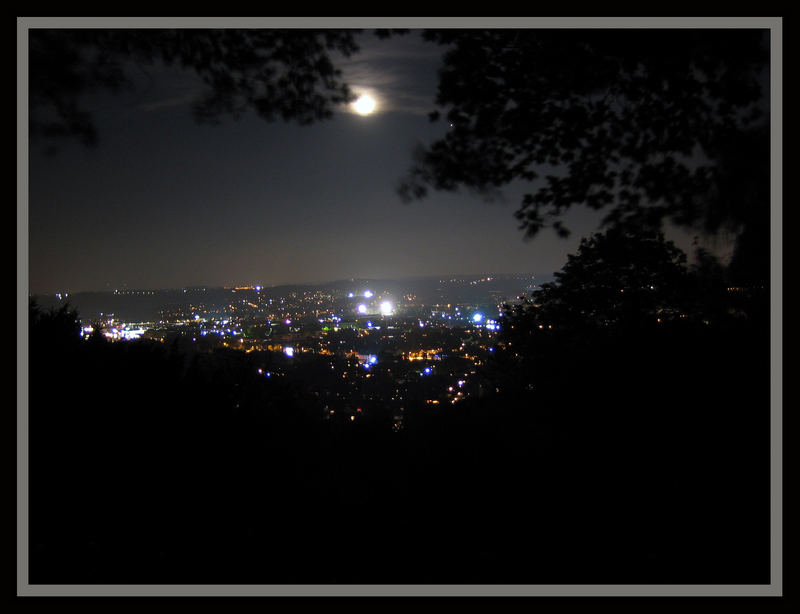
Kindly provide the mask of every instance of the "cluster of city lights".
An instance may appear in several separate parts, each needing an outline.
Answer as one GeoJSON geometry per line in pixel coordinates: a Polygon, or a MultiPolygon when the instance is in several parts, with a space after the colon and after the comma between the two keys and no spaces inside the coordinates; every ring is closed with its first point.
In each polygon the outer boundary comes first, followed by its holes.
{"type": "Polygon", "coordinates": [[[373,365],[377,364],[378,360],[376,355],[371,354],[367,356],[367,357],[362,364],[362,366],[366,369],[368,369],[373,365]]]}
{"type": "MultiPolygon", "coordinates": [[[[394,314],[394,306],[392,302],[388,300],[383,300],[378,307],[378,313],[385,317],[390,316],[394,314]]],[[[370,309],[369,303],[361,302],[356,305],[356,312],[360,315],[366,315],[370,313],[375,313],[375,311],[370,309]]],[[[375,296],[372,290],[366,289],[359,295],[366,299],[370,299],[375,296]]],[[[355,298],[356,294],[352,291],[348,293],[348,298],[355,298]]]]}

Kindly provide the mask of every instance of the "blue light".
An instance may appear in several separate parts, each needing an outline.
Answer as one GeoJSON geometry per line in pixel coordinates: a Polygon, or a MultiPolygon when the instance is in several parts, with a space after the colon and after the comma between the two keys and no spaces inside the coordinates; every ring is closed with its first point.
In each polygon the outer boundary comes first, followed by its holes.
{"type": "Polygon", "coordinates": [[[483,318],[483,314],[476,312],[473,316],[472,318],[475,323],[477,323],[481,322],[483,318]]]}
{"type": "Polygon", "coordinates": [[[430,374],[432,371],[430,367],[426,367],[424,370],[425,375],[426,374],[430,374]]]}
{"type": "Polygon", "coordinates": [[[377,357],[373,355],[370,355],[369,360],[369,364],[376,364],[377,362],[377,357]]]}

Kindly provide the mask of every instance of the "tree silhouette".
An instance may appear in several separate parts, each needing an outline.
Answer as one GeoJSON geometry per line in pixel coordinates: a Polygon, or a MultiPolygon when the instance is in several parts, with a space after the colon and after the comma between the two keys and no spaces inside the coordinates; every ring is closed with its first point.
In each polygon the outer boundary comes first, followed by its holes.
{"type": "MultiPolygon", "coordinates": [[[[33,297],[29,302],[28,308],[29,322],[29,347],[33,350],[41,351],[41,349],[47,347],[58,350],[66,348],[73,349],[80,341],[80,320],[77,310],[67,303],[58,308],[43,309],[33,297]]],[[[32,351],[32,356],[36,356],[36,351],[32,351]]]]}
{"type": "MultiPolygon", "coordinates": [[[[222,115],[237,117],[249,109],[266,121],[282,120],[308,124],[331,117],[334,106],[353,100],[353,95],[329,55],[335,51],[347,57],[359,50],[354,37],[357,30],[267,29],[30,29],[29,34],[29,97],[31,138],[73,137],[88,145],[97,142],[97,132],[89,112],[81,108],[81,98],[94,91],[105,89],[116,92],[132,85],[131,74],[137,67],[159,63],[195,72],[208,89],[193,105],[194,117],[201,122],[217,122],[222,115]]],[[[377,36],[387,36],[385,31],[376,31],[377,36]]]]}
{"type": "Polygon", "coordinates": [[[686,255],[661,233],[651,232],[634,233],[617,227],[581,240],[577,254],[570,254],[562,270],[555,273],[555,282],[545,284],[528,299],[509,307],[506,312],[507,325],[500,328],[504,336],[514,336],[522,330],[532,334],[540,330],[583,330],[603,328],[623,329],[648,327],[684,316],[693,288],[689,282],[689,272],[685,265],[686,255]]]}
{"type": "MultiPolygon", "coordinates": [[[[507,310],[501,322],[502,342],[493,356],[490,373],[500,394],[495,404],[518,408],[513,420],[521,431],[526,420],[549,429],[551,447],[545,457],[548,479],[540,498],[559,513],[547,525],[558,528],[587,565],[587,581],[656,578],[661,582],[678,579],[766,577],[768,573],[769,495],[769,341],[764,319],[728,321],[723,317],[731,299],[718,292],[721,272],[703,253],[695,267],[685,267],[686,256],[658,233],[634,234],[617,228],[585,239],[553,282],[507,310]]],[[[553,547],[557,557],[566,547],[561,542],[553,547]]],[[[580,578],[579,566],[569,573],[580,578]]]]}
{"type": "Polygon", "coordinates": [[[627,30],[463,30],[425,31],[426,39],[450,47],[444,56],[433,119],[445,116],[451,127],[444,137],[421,149],[397,189],[406,200],[424,198],[430,189],[451,191],[463,186],[486,194],[515,181],[529,182],[533,190],[525,195],[515,215],[526,234],[532,237],[549,225],[562,237],[570,234],[561,217],[572,206],[609,210],[604,222],[657,229],[664,220],[710,233],[747,230],[762,237],[769,212],[769,141],[763,84],[769,56],[766,33],[760,30],[637,29],[627,30]]]}

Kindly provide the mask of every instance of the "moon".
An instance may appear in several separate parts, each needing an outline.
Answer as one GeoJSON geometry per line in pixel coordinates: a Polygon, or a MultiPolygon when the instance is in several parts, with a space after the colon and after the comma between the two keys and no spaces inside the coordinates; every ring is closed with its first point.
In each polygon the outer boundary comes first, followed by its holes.
{"type": "Polygon", "coordinates": [[[352,105],[354,110],[361,115],[368,115],[374,112],[377,104],[374,98],[366,94],[362,94],[352,105]]]}

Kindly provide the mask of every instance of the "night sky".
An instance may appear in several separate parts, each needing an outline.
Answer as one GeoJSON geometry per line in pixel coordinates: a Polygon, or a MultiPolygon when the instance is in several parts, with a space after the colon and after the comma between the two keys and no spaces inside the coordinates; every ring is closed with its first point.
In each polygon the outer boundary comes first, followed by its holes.
{"type": "Polygon", "coordinates": [[[338,64],[355,92],[367,91],[379,101],[376,112],[364,117],[345,106],[330,120],[307,126],[266,122],[251,114],[237,121],[225,115],[219,125],[198,125],[191,116],[190,102],[202,85],[194,74],[150,66],[133,68],[136,90],[114,95],[103,93],[84,101],[98,127],[99,141],[95,148],[66,142],[55,155],[46,154],[42,143],[31,142],[29,161],[29,290],[32,294],[140,288],[152,289],[204,285],[308,283],[358,277],[382,278],[475,273],[551,273],[561,268],[582,237],[598,229],[599,214],[577,208],[564,218],[573,235],[564,241],[548,230],[526,242],[513,214],[527,185],[509,186],[502,201],[488,202],[470,193],[432,193],[426,200],[405,204],[396,193],[396,185],[411,161],[416,143],[429,143],[448,128],[445,121],[431,122],[426,115],[433,110],[441,48],[421,40],[418,32],[381,41],[368,30],[360,38],[361,51],[338,64]]]}

